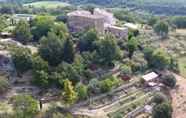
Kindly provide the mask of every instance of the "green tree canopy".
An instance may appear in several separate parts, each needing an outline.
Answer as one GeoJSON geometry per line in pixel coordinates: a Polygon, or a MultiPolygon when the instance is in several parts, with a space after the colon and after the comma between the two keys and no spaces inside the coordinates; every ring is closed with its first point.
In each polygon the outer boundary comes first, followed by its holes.
{"type": "Polygon", "coordinates": [[[78,98],[81,100],[86,99],[88,96],[88,89],[86,85],[79,83],[77,84],[75,89],[78,95],[78,98]]]}
{"type": "Polygon", "coordinates": [[[68,28],[67,27],[64,23],[60,22],[61,23],[55,23],[51,29],[50,31],[53,32],[58,36],[59,36],[59,38],[63,39],[67,39],[69,36],[68,28]]]}
{"type": "Polygon", "coordinates": [[[96,48],[95,41],[98,41],[99,39],[98,35],[96,31],[92,29],[88,30],[88,31],[84,33],[82,37],[80,37],[80,41],[79,42],[78,47],[80,51],[80,52],[87,51],[92,51],[96,48]]]}
{"type": "Polygon", "coordinates": [[[177,83],[175,76],[172,74],[166,74],[161,77],[163,83],[167,86],[173,88],[176,86],[176,81],[177,83]]]}
{"type": "Polygon", "coordinates": [[[8,78],[1,76],[0,77],[0,94],[2,94],[8,91],[9,87],[10,87],[10,83],[8,82],[8,78]]]}
{"type": "Polygon", "coordinates": [[[162,38],[167,36],[169,31],[169,26],[167,22],[163,21],[161,21],[157,22],[154,26],[154,30],[157,34],[161,36],[162,38]]]}
{"type": "Polygon", "coordinates": [[[20,20],[18,24],[17,23],[15,30],[14,28],[14,33],[16,40],[20,41],[21,43],[26,44],[31,41],[33,36],[32,37],[30,26],[31,25],[27,24],[29,23],[23,20],[20,20]]]}
{"type": "Polygon", "coordinates": [[[99,60],[100,63],[108,65],[112,63],[115,60],[119,59],[121,56],[120,49],[116,42],[116,39],[111,35],[106,35],[103,39],[99,40],[97,44],[97,53],[99,60]]]}
{"type": "Polygon", "coordinates": [[[154,106],[152,114],[152,118],[172,118],[172,109],[171,104],[167,102],[164,102],[160,104],[154,106]]]}
{"type": "Polygon", "coordinates": [[[32,25],[32,32],[34,36],[35,41],[36,40],[39,40],[41,37],[46,36],[47,36],[48,33],[54,25],[54,19],[51,18],[53,17],[47,16],[38,16],[33,20],[32,25]]]}
{"type": "Polygon", "coordinates": [[[72,63],[74,61],[75,55],[75,51],[73,43],[71,39],[67,39],[64,43],[63,52],[63,61],[67,62],[68,63],[72,63]]]}
{"type": "Polygon", "coordinates": [[[63,56],[63,46],[64,42],[61,38],[60,40],[59,38],[55,33],[49,32],[47,36],[48,37],[43,37],[40,42],[39,52],[42,58],[48,62],[50,64],[48,65],[55,66],[56,66],[62,62],[63,56]]]}
{"type": "Polygon", "coordinates": [[[64,79],[64,89],[63,98],[66,104],[70,105],[74,103],[77,99],[77,93],[76,93],[72,84],[67,78],[65,81],[64,79]]]}
{"type": "Polygon", "coordinates": [[[128,39],[127,46],[129,54],[129,58],[132,58],[134,52],[137,48],[138,46],[138,42],[136,38],[132,37],[133,38],[128,39]]]}
{"type": "Polygon", "coordinates": [[[22,73],[27,71],[32,68],[32,58],[31,51],[29,49],[25,48],[14,48],[14,50],[12,50],[12,57],[15,67],[16,68],[18,73],[22,73]]]}
{"type": "Polygon", "coordinates": [[[13,108],[15,111],[15,118],[31,118],[35,117],[35,116],[38,112],[39,111],[38,107],[38,103],[37,100],[36,100],[32,97],[29,95],[19,95],[15,96],[12,98],[13,102],[13,108]]]}
{"type": "Polygon", "coordinates": [[[155,50],[152,54],[152,60],[149,61],[151,62],[149,62],[152,67],[159,69],[164,69],[168,68],[171,62],[171,58],[170,57],[165,51],[161,49],[159,49],[155,50]]]}

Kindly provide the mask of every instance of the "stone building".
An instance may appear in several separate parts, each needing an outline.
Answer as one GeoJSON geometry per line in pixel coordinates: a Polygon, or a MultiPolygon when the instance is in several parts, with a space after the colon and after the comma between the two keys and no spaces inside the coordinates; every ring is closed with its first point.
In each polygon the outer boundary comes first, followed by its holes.
{"type": "Polygon", "coordinates": [[[98,15],[94,15],[87,11],[79,10],[77,11],[72,12],[68,14],[67,13],[68,19],[68,25],[71,32],[79,32],[85,30],[85,29],[94,28],[97,32],[104,33],[104,21],[103,17],[98,15]]]}
{"type": "Polygon", "coordinates": [[[115,25],[117,20],[112,13],[108,12],[105,10],[97,8],[95,8],[94,11],[94,15],[103,16],[104,22],[104,24],[105,26],[110,25],[115,25]]]}
{"type": "Polygon", "coordinates": [[[117,38],[122,39],[127,38],[128,34],[128,28],[124,27],[120,27],[112,25],[111,25],[107,26],[107,28],[105,30],[105,32],[108,32],[112,34],[117,38]]]}
{"type": "Polygon", "coordinates": [[[70,31],[74,33],[86,30],[87,29],[92,28],[96,30],[97,32],[101,34],[110,32],[112,34],[117,38],[120,39],[126,38],[128,35],[128,29],[125,27],[121,27],[115,26],[117,20],[112,13],[110,13],[105,10],[97,8],[95,8],[93,13],[89,12],[90,11],[80,10],[74,11],[70,13],[67,14],[68,18],[68,26],[70,31]]]}

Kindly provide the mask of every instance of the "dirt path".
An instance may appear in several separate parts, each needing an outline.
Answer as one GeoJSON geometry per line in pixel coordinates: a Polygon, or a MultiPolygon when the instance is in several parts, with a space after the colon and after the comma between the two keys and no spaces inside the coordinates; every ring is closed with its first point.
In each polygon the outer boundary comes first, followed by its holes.
{"type": "Polygon", "coordinates": [[[171,91],[172,100],[173,112],[173,118],[186,118],[186,79],[178,75],[175,75],[175,76],[177,80],[177,82],[178,88],[171,91]]]}

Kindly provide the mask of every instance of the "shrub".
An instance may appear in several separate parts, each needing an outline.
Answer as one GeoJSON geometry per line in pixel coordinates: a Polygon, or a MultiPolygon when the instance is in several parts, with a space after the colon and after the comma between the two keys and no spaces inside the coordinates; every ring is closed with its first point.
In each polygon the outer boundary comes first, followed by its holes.
{"type": "Polygon", "coordinates": [[[104,92],[109,92],[113,87],[118,85],[119,84],[119,80],[118,79],[113,77],[112,75],[111,77],[110,77],[106,79],[101,81],[100,83],[101,91],[104,92]]]}
{"type": "Polygon", "coordinates": [[[12,57],[15,67],[19,73],[22,73],[27,71],[32,68],[32,60],[31,51],[29,49],[25,48],[15,48],[12,52],[12,57]]]}
{"type": "Polygon", "coordinates": [[[13,102],[13,109],[15,110],[15,114],[16,118],[34,118],[34,117],[38,112],[39,108],[38,110],[38,105],[37,100],[35,100],[32,96],[28,95],[19,95],[15,96],[12,98],[13,102]]]}
{"type": "Polygon", "coordinates": [[[8,90],[10,86],[9,82],[8,82],[7,78],[3,77],[0,77],[0,94],[2,94],[8,91],[8,90]]]}
{"type": "Polygon", "coordinates": [[[176,79],[174,75],[172,74],[166,74],[161,77],[163,84],[169,87],[174,88],[176,85],[176,79]]]}
{"type": "Polygon", "coordinates": [[[159,104],[155,106],[154,106],[152,114],[152,118],[172,118],[172,108],[170,104],[171,103],[166,102],[162,102],[164,103],[159,104]]]}
{"type": "Polygon", "coordinates": [[[78,84],[77,84],[75,89],[78,95],[78,98],[81,100],[86,99],[88,96],[88,90],[87,86],[80,83],[78,84]]]}
{"type": "Polygon", "coordinates": [[[167,96],[160,92],[158,93],[156,93],[153,98],[152,101],[156,103],[156,104],[160,104],[167,101],[168,97],[167,99],[167,96]]]}

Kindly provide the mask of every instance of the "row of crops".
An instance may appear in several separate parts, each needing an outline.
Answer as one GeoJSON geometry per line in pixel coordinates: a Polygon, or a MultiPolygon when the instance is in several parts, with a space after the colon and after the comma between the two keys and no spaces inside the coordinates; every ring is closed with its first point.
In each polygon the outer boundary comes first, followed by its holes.
{"type": "Polygon", "coordinates": [[[127,97],[123,99],[117,104],[116,104],[108,109],[113,112],[111,112],[108,114],[109,118],[118,118],[119,116],[124,117],[129,113],[137,108],[141,107],[151,99],[152,95],[152,93],[146,93],[140,90],[138,91],[137,91],[127,97]]]}

